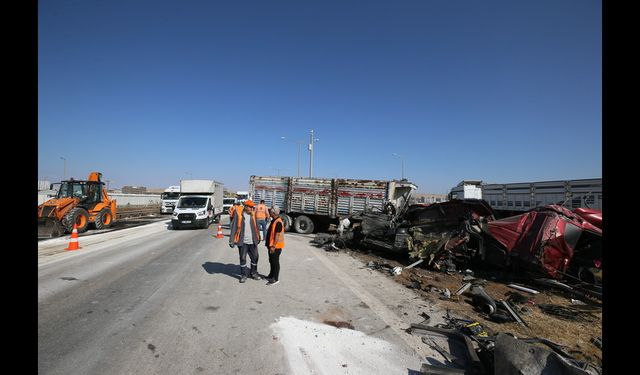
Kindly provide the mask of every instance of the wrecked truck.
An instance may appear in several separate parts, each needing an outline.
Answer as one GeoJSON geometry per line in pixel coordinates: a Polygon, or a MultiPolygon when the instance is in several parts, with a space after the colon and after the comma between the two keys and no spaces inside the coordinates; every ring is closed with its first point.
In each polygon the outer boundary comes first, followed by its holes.
{"type": "Polygon", "coordinates": [[[370,212],[350,217],[351,229],[339,235],[338,240],[359,247],[378,249],[399,253],[409,253],[410,257],[425,259],[428,266],[445,271],[450,271],[479,264],[484,264],[507,268],[526,270],[536,274],[557,279],[569,276],[592,284],[601,282],[601,258],[602,215],[600,210],[577,209],[573,211],[558,205],[539,207],[519,215],[496,220],[493,211],[486,201],[479,199],[455,199],[447,202],[425,205],[411,205],[396,214],[370,212]]]}

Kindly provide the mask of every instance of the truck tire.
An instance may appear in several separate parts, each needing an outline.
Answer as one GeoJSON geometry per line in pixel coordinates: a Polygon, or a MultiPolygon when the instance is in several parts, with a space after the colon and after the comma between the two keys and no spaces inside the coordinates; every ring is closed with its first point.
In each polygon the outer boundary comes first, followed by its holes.
{"type": "Polygon", "coordinates": [[[312,220],[306,216],[304,215],[299,215],[295,220],[294,224],[294,228],[297,233],[304,234],[308,234],[312,233],[314,229],[314,225],[312,220]]]}
{"type": "Polygon", "coordinates": [[[72,232],[73,230],[74,223],[77,224],[77,229],[78,233],[82,233],[86,231],[88,227],[89,221],[89,215],[86,209],[79,207],[71,209],[63,219],[62,222],[64,229],[68,232],[72,232]]]}
{"type": "Polygon", "coordinates": [[[113,221],[113,217],[112,213],[110,209],[105,207],[96,215],[95,222],[96,229],[104,229],[108,228],[112,225],[113,221]]]}
{"type": "Polygon", "coordinates": [[[202,227],[202,229],[207,229],[209,227],[210,221],[209,223],[209,218],[207,217],[204,221],[202,227]]]}

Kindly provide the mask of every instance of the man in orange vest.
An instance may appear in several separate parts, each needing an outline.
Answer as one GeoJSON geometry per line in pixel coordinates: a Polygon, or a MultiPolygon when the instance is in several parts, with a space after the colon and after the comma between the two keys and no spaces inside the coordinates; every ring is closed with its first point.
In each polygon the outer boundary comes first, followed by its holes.
{"type": "Polygon", "coordinates": [[[229,217],[230,225],[236,212],[240,205],[240,203],[236,201],[229,209],[228,214],[229,212],[229,217]]]}
{"type": "Polygon", "coordinates": [[[253,210],[256,205],[250,200],[243,201],[244,207],[236,210],[232,221],[230,227],[229,246],[232,248],[238,245],[241,271],[240,283],[244,283],[249,276],[257,281],[261,279],[257,272],[258,254],[257,246],[260,242],[260,236],[253,210]],[[251,261],[251,266],[246,264],[246,257],[248,253],[251,261]]]}
{"type": "Polygon", "coordinates": [[[279,258],[284,247],[284,232],[285,230],[282,218],[279,216],[280,210],[278,206],[274,206],[269,210],[269,214],[272,219],[268,229],[265,241],[269,251],[270,272],[267,278],[268,282],[267,285],[274,285],[279,283],[279,273],[280,269],[279,258]]]}
{"type": "Polygon", "coordinates": [[[265,200],[260,200],[260,202],[257,206],[255,210],[255,214],[256,220],[258,227],[262,233],[260,234],[262,235],[261,239],[263,240],[266,238],[267,230],[267,219],[269,215],[268,213],[268,209],[265,204],[265,200]]]}

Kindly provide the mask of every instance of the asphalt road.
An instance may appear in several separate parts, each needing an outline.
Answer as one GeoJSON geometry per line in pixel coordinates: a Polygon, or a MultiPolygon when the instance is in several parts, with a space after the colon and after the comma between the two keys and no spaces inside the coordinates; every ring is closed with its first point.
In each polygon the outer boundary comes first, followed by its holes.
{"type": "MultiPolygon", "coordinates": [[[[238,282],[238,251],[228,247],[227,229],[224,225],[225,239],[216,239],[216,224],[205,230],[170,230],[168,221],[138,227],[80,238],[80,251],[65,251],[67,237],[40,242],[38,262],[38,366],[40,374],[338,374],[396,373],[407,374],[417,371],[427,355],[438,357],[417,338],[402,331],[412,322],[420,322],[418,314],[427,308],[412,292],[385,276],[362,267],[362,263],[344,253],[328,253],[309,244],[311,237],[287,233],[285,249],[281,258],[281,283],[266,287],[266,281],[247,280],[243,285],[238,282]],[[323,321],[347,322],[354,330],[326,325],[323,321]]],[[[258,270],[263,276],[269,272],[267,250],[261,243],[258,270]]]]}

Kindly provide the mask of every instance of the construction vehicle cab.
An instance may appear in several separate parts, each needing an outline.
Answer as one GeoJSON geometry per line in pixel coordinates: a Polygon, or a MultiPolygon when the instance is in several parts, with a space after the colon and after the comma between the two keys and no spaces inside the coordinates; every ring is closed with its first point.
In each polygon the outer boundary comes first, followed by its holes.
{"type": "Polygon", "coordinates": [[[72,231],[75,224],[79,233],[85,232],[88,228],[89,224],[93,223],[97,229],[105,229],[111,226],[115,220],[116,210],[116,201],[109,198],[103,182],[100,181],[101,173],[97,172],[91,172],[87,180],[77,180],[71,179],[61,182],[56,197],[49,200],[38,207],[39,229],[39,236],[50,237],[56,237],[72,231]]]}

